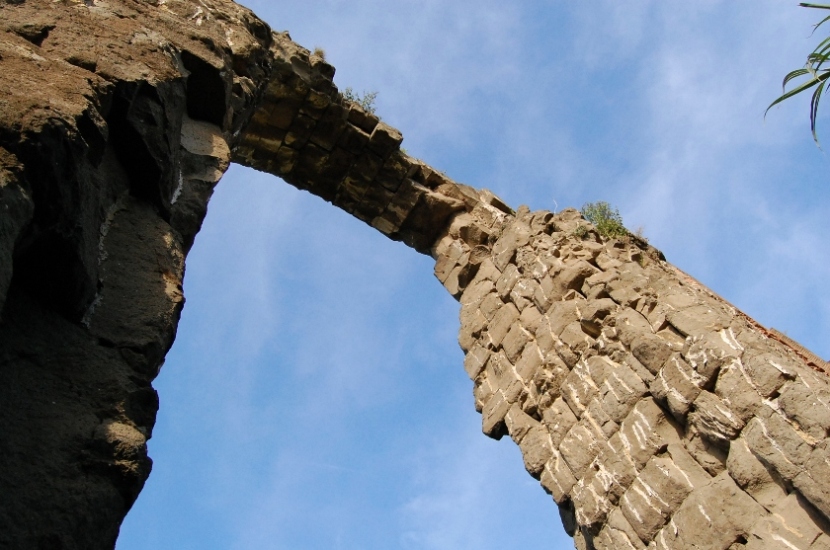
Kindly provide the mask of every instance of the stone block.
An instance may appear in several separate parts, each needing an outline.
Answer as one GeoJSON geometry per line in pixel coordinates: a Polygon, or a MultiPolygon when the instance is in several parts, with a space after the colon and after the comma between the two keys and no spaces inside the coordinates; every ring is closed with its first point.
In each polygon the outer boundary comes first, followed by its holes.
{"type": "Polygon", "coordinates": [[[581,324],[577,321],[572,323],[565,327],[559,336],[559,340],[575,353],[580,355],[594,344],[594,340],[582,330],[581,324]]]}
{"type": "Polygon", "coordinates": [[[828,406],[828,395],[824,395],[815,389],[809,388],[800,381],[794,381],[789,383],[781,390],[778,404],[786,416],[797,423],[802,430],[817,439],[824,439],[830,430],[830,406],[828,406]]]}
{"type": "Polygon", "coordinates": [[[504,419],[511,406],[500,391],[496,391],[484,405],[482,412],[482,430],[484,434],[495,439],[499,439],[503,436],[505,428],[504,419]]]}
{"type": "Polygon", "coordinates": [[[746,422],[753,418],[762,405],[762,397],[755,389],[744,369],[740,359],[734,359],[722,367],[717,379],[714,393],[723,400],[729,403],[730,409],[746,422]]]}
{"type": "Polygon", "coordinates": [[[779,503],[783,501],[787,494],[786,490],[779,476],[773,476],[764,464],[755,457],[747,445],[745,439],[741,437],[730,443],[728,458],[726,462],[727,469],[730,475],[742,489],[768,510],[774,510],[779,503]]]}
{"type": "Polygon", "coordinates": [[[591,376],[589,370],[588,364],[581,360],[568,375],[562,384],[560,392],[565,401],[579,418],[587,408],[590,402],[599,395],[599,388],[591,376]]]}
{"type": "Polygon", "coordinates": [[[688,363],[683,360],[679,353],[675,353],[667,360],[650,385],[650,390],[655,399],[666,406],[678,420],[685,423],[685,416],[689,411],[693,402],[702,391],[698,385],[700,379],[688,363]]]}
{"type": "Polygon", "coordinates": [[[799,366],[782,353],[756,353],[751,349],[746,349],[742,359],[745,370],[756,389],[762,396],[769,397],[789,380],[795,380],[799,366]]]}
{"type": "Polygon", "coordinates": [[[822,531],[804,507],[809,505],[802,501],[796,493],[792,493],[781,500],[774,513],[762,517],[754,524],[746,546],[747,550],[787,550],[798,549],[808,550],[817,539],[822,535],[822,531]]]}
{"type": "Polygon", "coordinates": [[[534,378],[544,367],[544,358],[535,342],[530,341],[525,347],[521,355],[515,363],[516,371],[517,375],[526,383],[530,383],[534,378]]]}
{"type": "Polygon", "coordinates": [[[594,541],[597,550],[641,550],[646,548],[622,513],[619,508],[615,508],[608,514],[606,523],[594,541]]]}
{"type": "Polygon", "coordinates": [[[541,323],[543,315],[535,306],[531,306],[525,308],[521,313],[519,321],[526,330],[532,334],[535,334],[541,323]]]}
{"type": "Polygon", "coordinates": [[[570,429],[579,421],[570,408],[560,396],[553,402],[551,406],[545,409],[542,414],[542,422],[546,427],[550,435],[553,445],[558,447],[561,441],[570,429]]]}
{"type": "Polygon", "coordinates": [[[583,414],[583,418],[602,431],[606,438],[609,438],[619,430],[619,424],[611,419],[603,409],[600,399],[593,399],[589,404],[587,409],[583,414]]]}
{"type": "Polygon", "coordinates": [[[534,478],[539,479],[544,468],[553,456],[553,450],[549,435],[545,429],[537,423],[527,433],[521,440],[519,444],[522,454],[525,468],[534,478]]]}
{"type": "Polygon", "coordinates": [[[744,427],[744,422],[730,409],[728,405],[714,394],[705,390],[700,392],[693,404],[693,410],[689,415],[688,422],[695,427],[702,437],[712,443],[725,449],[729,448],[729,442],[735,438],[744,427]]]}
{"type": "Polygon", "coordinates": [[[551,457],[541,473],[540,482],[544,489],[552,495],[556,503],[561,505],[567,501],[570,497],[570,492],[577,481],[566,462],[558,451],[554,450],[551,457]]]}
{"type": "Polygon", "coordinates": [[[559,444],[559,450],[577,479],[583,478],[587,472],[589,466],[599,454],[602,449],[607,443],[607,439],[599,427],[593,425],[586,419],[581,419],[568,433],[559,444]]]}
{"type": "Polygon", "coordinates": [[[811,455],[812,447],[809,441],[792,427],[781,414],[765,406],[760,409],[759,414],[749,422],[743,431],[742,435],[752,453],[780,474],[784,479],[793,480],[802,472],[811,455]]]}
{"type": "Polygon", "coordinates": [[[667,321],[684,336],[702,336],[710,333],[713,331],[719,331],[729,326],[731,321],[731,317],[722,312],[717,310],[717,306],[710,304],[697,304],[686,308],[669,312],[666,316],[667,321]]]}
{"type": "Polygon", "coordinates": [[[510,329],[519,317],[519,311],[512,303],[508,303],[499,308],[488,325],[488,331],[491,341],[494,346],[499,346],[510,329]]]}
{"type": "Polygon", "coordinates": [[[690,424],[686,428],[684,436],[684,445],[700,466],[704,468],[710,475],[715,476],[725,471],[726,467],[727,454],[724,449],[713,444],[709,440],[702,437],[695,425],[690,424]]]}
{"type": "Polygon", "coordinates": [[[694,491],[689,495],[669,522],[655,538],[656,548],[704,548],[714,550],[727,550],[740,536],[746,540],[756,519],[764,515],[764,509],[737,486],[725,471],[707,485],[694,491]]]}
{"type": "Polygon", "coordinates": [[[487,319],[492,322],[496,314],[504,305],[504,303],[495,292],[491,292],[483,298],[479,307],[480,310],[487,319]]]}
{"type": "Polygon", "coordinates": [[[464,368],[471,380],[475,380],[484,368],[490,356],[489,350],[477,342],[470,349],[465,355],[464,368]]]}
{"type": "Polygon", "coordinates": [[[828,452],[828,440],[825,439],[813,450],[805,466],[804,470],[793,479],[792,483],[813,506],[824,515],[824,521],[830,520],[830,452],[828,452]]]}
{"type": "Polygon", "coordinates": [[[660,337],[649,333],[643,333],[634,339],[631,345],[631,352],[651,373],[656,375],[673,353],[672,347],[660,337]]]}
{"type": "Polygon", "coordinates": [[[620,500],[620,508],[642,541],[647,542],[652,541],[657,533],[690,493],[695,488],[686,474],[667,456],[656,456],[651,458],[645,467],[620,500]]]}
{"type": "Polygon", "coordinates": [[[361,153],[369,141],[370,137],[368,134],[355,126],[347,124],[344,129],[337,143],[337,146],[353,154],[357,154],[361,153]]]}
{"type": "Polygon", "coordinates": [[[494,293],[494,284],[489,280],[480,278],[480,268],[473,281],[466,287],[459,300],[462,308],[466,306],[474,306],[477,310],[484,298],[489,294],[494,293]]]}
{"type": "Polygon", "coordinates": [[[518,282],[521,277],[518,267],[513,264],[508,264],[504,269],[496,283],[496,289],[503,301],[507,301],[511,291],[512,291],[514,285],[518,282]]]}
{"type": "MultiPolygon", "coordinates": [[[[525,346],[532,337],[518,322],[514,323],[502,341],[502,346],[509,360],[514,364],[518,362],[524,350],[525,346]]],[[[486,319],[482,315],[481,317],[486,323],[486,319]]]]}
{"type": "Polygon", "coordinates": [[[635,310],[629,307],[624,307],[612,316],[613,322],[613,326],[618,330],[618,339],[630,348],[633,344],[635,339],[644,334],[651,335],[653,331],[651,326],[647,319],[641,314],[635,310]]]}
{"type": "Polygon", "coordinates": [[[608,495],[608,489],[614,482],[613,478],[604,468],[601,464],[595,461],[588,470],[586,476],[575,484],[572,490],[572,499],[574,504],[576,521],[580,526],[593,530],[598,529],[605,520],[608,514],[614,507],[614,503],[608,495]]]}
{"type": "Polygon", "coordinates": [[[533,297],[538,283],[531,279],[526,279],[522,278],[516,283],[510,293],[510,299],[517,307],[521,312],[529,306],[534,306],[533,297]]]}
{"type": "Polygon", "coordinates": [[[578,314],[575,305],[571,302],[558,302],[551,307],[545,315],[541,318],[535,335],[541,349],[546,352],[553,349],[558,337],[567,325],[578,320],[578,314]]]}
{"type": "Polygon", "coordinates": [[[599,396],[604,410],[612,420],[618,423],[623,420],[638,401],[647,391],[646,386],[637,374],[627,366],[608,360],[612,367],[607,370],[605,378],[599,388],[599,396]]]}
{"type": "Polygon", "coordinates": [[[659,449],[667,446],[672,443],[680,443],[680,439],[676,429],[670,420],[656,403],[650,398],[645,398],[638,402],[625,420],[621,423],[619,432],[611,438],[611,445],[628,457],[638,470],[643,468],[647,462],[659,449]]]}
{"type": "Polygon", "coordinates": [[[396,129],[381,121],[379,121],[372,132],[368,148],[373,152],[382,158],[385,158],[394,151],[397,150],[403,140],[402,134],[396,129]]]}

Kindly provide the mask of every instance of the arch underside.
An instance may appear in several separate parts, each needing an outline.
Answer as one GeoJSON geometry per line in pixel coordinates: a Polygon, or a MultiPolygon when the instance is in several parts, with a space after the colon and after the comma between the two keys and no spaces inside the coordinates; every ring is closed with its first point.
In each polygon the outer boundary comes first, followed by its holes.
{"type": "Polygon", "coordinates": [[[0,354],[0,413],[5,431],[0,446],[0,482],[5,499],[0,505],[0,544],[11,547],[112,548],[120,523],[150,472],[145,441],[151,436],[158,402],[151,384],[173,340],[181,308],[184,259],[205,214],[212,189],[231,161],[271,173],[336,205],[391,238],[435,259],[435,276],[460,304],[460,340],[485,434],[498,439],[507,435],[521,448],[526,469],[554,499],[577,548],[830,549],[830,458],[827,447],[830,394],[824,361],[758,324],[665,260],[659,252],[634,236],[607,240],[572,208],[556,213],[511,208],[489,191],[463,185],[400,150],[401,133],[337,92],[333,68],[282,33],[274,33],[246,9],[227,1],[119,2],[12,2],[0,7],[0,87],[0,177],[4,217],[0,222],[0,354]]]}

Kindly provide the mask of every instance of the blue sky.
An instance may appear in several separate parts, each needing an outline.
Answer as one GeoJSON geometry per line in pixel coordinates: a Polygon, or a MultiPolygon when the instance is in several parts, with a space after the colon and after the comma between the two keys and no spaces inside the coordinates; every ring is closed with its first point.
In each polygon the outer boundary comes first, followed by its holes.
{"type": "MultiPolygon", "coordinates": [[[[827,245],[829,159],[810,139],[806,96],[762,113],[779,92],[782,75],[800,66],[818,40],[808,36],[819,15],[785,0],[588,2],[457,0],[288,1],[247,3],[276,30],[286,30],[305,47],[321,46],[337,69],[337,86],[378,91],[377,113],[404,133],[407,150],[459,181],[492,190],[512,205],[554,210],[603,199],[618,207],[628,228],[640,228],[668,258],[764,325],[777,327],[825,358],[830,357],[830,249],[827,245]]],[[[150,449],[155,471],[123,527],[117,549],[491,549],[512,547],[571,549],[551,500],[523,468],[519,451],[508,439],[496,443],[483,436],[456,342],[458,307],[433,277],[431,262],[327,204],[268,175],[233,167],[219,185],[187,265],[186,304],[175,345],[157,381],[162,404],[150,449]]],[[[820,135],[830,147],[829,103],[819,122],[820,135]]]]}

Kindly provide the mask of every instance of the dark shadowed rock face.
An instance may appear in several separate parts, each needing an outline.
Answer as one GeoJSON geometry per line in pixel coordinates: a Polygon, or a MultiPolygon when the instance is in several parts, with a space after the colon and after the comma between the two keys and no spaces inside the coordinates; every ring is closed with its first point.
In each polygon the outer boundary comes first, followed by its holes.
{"type": "Polygon", "coordinates": [[[59,1],[0,2],[0,352],[0,548],[74,549],[112,548],[121,522],[152,469],[146,449],[159,401],[151,384],[173,340],[183,301],[181,290],[185,254],[201,224],[213,187],[229,164],[231,137],[244,125],[269,68],[270,29],[241,6],[228,2],[59,1]]]}
{"type": "Polygon", "coordinates": [[[120,524],[152,470],[147,447],[159,400],[151,385],[173,341],[183,302],[184,259],[201,224],[212,189],[232,160],[276,175],[335,204],[388,236],[436,259],[435,276],[461,304],[460,343],[486,434],[497,439],[507,435],[521,448],[526,468],[558,504],[565,527],[579,549],[830,549],[830,388],[824,360],[756,323],[665,260],[659,252],[633,236],[606,240],[572,208],[559,213],[513,210],[488,191],[461,185],[400,150],[401,134],[338,93],[330,65],[267,26],[242,7],[226,0],[0,0],[0,548],[56,550],[113,548],[120,524]]]}

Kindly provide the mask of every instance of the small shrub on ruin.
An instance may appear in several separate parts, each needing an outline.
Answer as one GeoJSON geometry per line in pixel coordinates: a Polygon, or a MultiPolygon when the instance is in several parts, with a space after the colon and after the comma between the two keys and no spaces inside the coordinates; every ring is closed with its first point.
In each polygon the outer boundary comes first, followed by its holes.
{"type": "Polygon", "coordinates": [[[375,114],[376,107],[375,106],[375,101],[379,92],[375,91],[369,92],[364,91],[362,94],[354,92],[354,90],[350,87],[348,87],[343,90],[342,95],[346,101],[356,103],[362,107],[367,113],[375,114]]]}
{"type": "Polygon", "coordinates": [[[582,207],[581,212],[584,217],[595,226],[598,233],[606,238],[617,238],[630,234],[623,225],[621,216],[616,208],[612,208],[607,202],[600,201],[595,203],[587,203],[582,207]]]}

